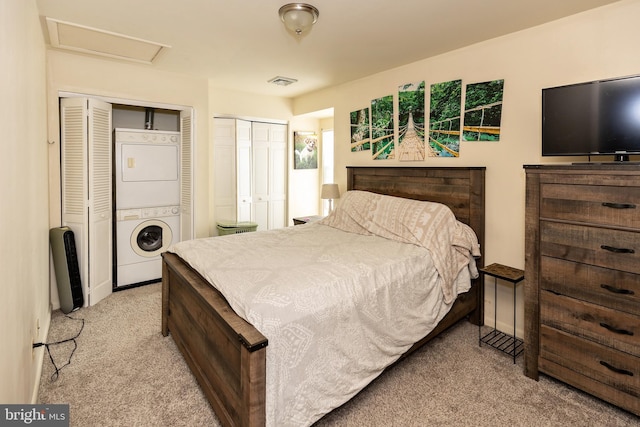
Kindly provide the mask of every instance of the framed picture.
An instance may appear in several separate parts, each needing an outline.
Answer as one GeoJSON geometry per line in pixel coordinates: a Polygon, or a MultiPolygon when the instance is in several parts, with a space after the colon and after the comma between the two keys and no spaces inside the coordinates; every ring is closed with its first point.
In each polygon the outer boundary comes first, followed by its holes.
{"type": "Polygon", "coordinates": [[[311,131],[294,131],[294,169],[316,169],[318,164],[318,137],[316,133],[311,131]]]}

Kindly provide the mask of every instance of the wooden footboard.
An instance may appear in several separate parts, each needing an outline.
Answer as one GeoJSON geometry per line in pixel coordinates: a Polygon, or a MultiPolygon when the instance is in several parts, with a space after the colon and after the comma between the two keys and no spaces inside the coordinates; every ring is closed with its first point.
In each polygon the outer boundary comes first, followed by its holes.
{"type": "MultiPolygon", "coordinates": [[[[235,314],[221,294],[175,254],[164,253],[163,260],[162,301],[162,335],[167,336],[169,331],[220,420],[224,426],[263,426],[265,422],[266,356],[268,340],[251,325],[235,314]]],[[[482,250],[484,246],[484,168],[367,167],[363,168],[348,168],[348,189],[364,190],[421,200],[435,201],[449,205],[458,219],[470,225],[477,233],[482,250]]],[[[410,353],[464,317],[468,317],[475,325],[483,322],[484,287],[481,278],[473,281],[471,290],[458,298],[449,313],[431,333],[411,348],[410,353]]],[[[483,264],[481,258],[477,263],[480,268],[483,264]]]]}
{"type": "Polygon", "coordinates": [[[163,253],[162,306],[162,334],[166,337],[170,333],[223,425],[228,426],[261,426],[265,424],[265,371],[267,339],[248,323],[234,313],[221,294],[173,253],[163,253]]]}

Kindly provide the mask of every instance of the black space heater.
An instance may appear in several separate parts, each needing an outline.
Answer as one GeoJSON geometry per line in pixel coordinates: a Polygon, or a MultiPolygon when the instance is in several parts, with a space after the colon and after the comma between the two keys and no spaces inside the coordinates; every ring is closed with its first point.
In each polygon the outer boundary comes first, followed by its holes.
{"type": "Polygon", "coordinates": [[[63,313],[67,314],[78,309],[83,306],[84,302],[81,280],[74,235],[73,231],[68,227],[59,227],[50,229],[50,240],[61,310],[63,313]]]}

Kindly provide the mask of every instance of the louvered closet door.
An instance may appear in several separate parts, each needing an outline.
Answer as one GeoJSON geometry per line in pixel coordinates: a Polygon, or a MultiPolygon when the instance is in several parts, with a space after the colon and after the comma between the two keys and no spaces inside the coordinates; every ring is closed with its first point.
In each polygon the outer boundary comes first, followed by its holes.
{"type": "Polygon", "coordinates": [[[193,134],[192,115],[192,110],[186,111],[182,110],[180,114],[181,132],[181,145],[180,149],[181,163],[180,175],[181,177],[181,195],[180,240],[189,240],[193,238],[194,234],[193,214],[194,210],[193,205],[193,147],[192,138],[193,134]]]}
{"type": "Polygon", "coordinates": [[[112,201],[111,182],[112,176],[111,105],[94,99],[78,98],[63,98],[61,102],[62,200],[62,222],[74,231],[80,269],[85,305],[94,305],[112,292],[112,201]]]}
{"type": "Polygon", "coordinates": [[[68,226],[74,233],[75,242],[82,284],[85,306],[89,305],[89,286],[88,274],[89,270],[88,247],[88,188],[87,184],[88,166],[88,143],[87,99],[81,98],[63,98],[61,102],[60,110],[61,118],[61,155],[62,225],[68,226]]]}
{"type": "Polygon", "coordinates": [[[89,175],[89,279],[90,291],[89,304],[93,305],[112,293],[112,268],[113,264],[112,251],[113,232],[112,225],[112,131],[111,117],[112,105],[93,99],[88,99],[89,175]]]}

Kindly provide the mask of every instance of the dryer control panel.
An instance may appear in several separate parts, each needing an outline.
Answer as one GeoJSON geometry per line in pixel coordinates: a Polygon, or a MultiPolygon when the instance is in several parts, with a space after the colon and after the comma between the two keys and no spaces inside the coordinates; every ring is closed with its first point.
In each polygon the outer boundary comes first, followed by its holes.
{"type": "Polygon", "coordinates": [[[180,132],[170,131],[157,131],[149,130],[127,129],[117,128],[115,131],[115,142],[137,143],[178,144],[180,140],[180,132]]]}
{"type": "Polygon", "coordinates": [[[164,206],[162,207],[142,208],[118,210],[116,212],[116,221],[125,221],[130,220],[176,216],[180,213],[180,206],[164,206]]]}

